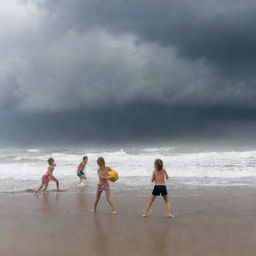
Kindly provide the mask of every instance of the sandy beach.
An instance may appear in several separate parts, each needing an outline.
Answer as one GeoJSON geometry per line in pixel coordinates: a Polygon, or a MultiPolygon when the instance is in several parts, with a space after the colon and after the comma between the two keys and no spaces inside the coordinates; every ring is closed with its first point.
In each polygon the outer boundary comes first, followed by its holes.
{"type": "Polygon", "coordinates": [[[244,256],[255,255],[256,243],[255,244],[256,230],[255,218],[256,214],[256,206],[255,199],[256,191],[252,188],[230,188],[217,194],[207,190],[199,196],[178,196],[172,195],[172,204],[176,215],[174,219],[167,219],[166,210],[160,197],[153,206],[152,215],[146,219],[141,217],[146,201],[146,197],[123,191],[119,192],[113,190],[113,198],[117,206],[118,212],[116,216],[110,214],[109,207],[103,197],[96,215],[90,212],[94,198],[94,194],[88,194],[86,190],[74,193],[58,193],[52,192],[36,196],[30,193],[24,194],[0,194],[0,201],[0,256],[26,256],[35,255],[68,256],[72,255],[76,256],[85,255],[99,256],[108,255],[114,256],[135,255],[154,255],[197,256],[201,255],[214,256],[244,256]]]}
{"type": "Polygon", "coordinates": [[[100,0],[2,0],[0,7],[0,90],[0,256],[256,256],[256,71],[256,37],[254,33],[256,20],[256,0],[220,1],[207,0],[199,1],[178,0],[166,1],[146,0],[142,1],[100,0]],[[102,196],[97,208],[97,203],[102,192],[102,196]]]}

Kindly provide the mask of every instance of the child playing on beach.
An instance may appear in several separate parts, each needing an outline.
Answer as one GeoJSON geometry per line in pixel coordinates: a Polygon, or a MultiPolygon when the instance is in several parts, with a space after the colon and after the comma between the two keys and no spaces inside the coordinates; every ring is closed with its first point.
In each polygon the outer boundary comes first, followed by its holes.
{"type": "Polygon", "coordinates": [[[49,158],[48,161],[49,166],[48,167],[46,174],[45,173],[42,177],[42,183],[41,185],[36,192],[37,194],[42,188],[44,193],[45,192],[48,186],[49,181],[52,180],[56,182],[57,190],[57,191],[61,191],[59,189],[59,182],[53,175],[54,167],[55,169],[56,165],[55,162],[53,158],[49,158]]]}
{"type": "Polygon", "coordinates": [[[96,212],[97,205],[100,199],[102,192],[105,191],[106,199],[107,201],[110,205],[112,209],[112,214],[116,214],[116,211],[113,203],[110,197],[110,189],[108,181],[108,172],[112,169],[109,167],[105,166],[105,161],[103,157],[99,157],[97,160],[97,163],[99,167],[97,173],[99,177],[99,183],[97,187],[96,196],[96,198],[92,212],[96,212]]]}
{"type": "Polygon", "coordinates": [[[142,216],[147,218],[149,210],[157,195],[158,196],[161,194],[165,202],[168,213],[168,217],[173,218],[174,216],[172,213],[170,202],[168,198],[167,190],[166,187],[165,182],[165,178],[168,179],[169,177],[165,169],[163,169],[163,161],[160,159],[156,159],[154,163],[154,167],[155,169],[152,174],[152,178],[151,181],[154,182],[155,182],[154,188],[148,202],[143,215],[142,216]]]}
{"type": "Polygon", "coordinates": [[[81,161],[77,168],[77,175],[80,179],[80,184],[85,184],[86,179],[87,180],[86,176],[84,172],[86,165],[88,161],[88,157],[86,156],[84,156],[82,162],[81,161]]]}

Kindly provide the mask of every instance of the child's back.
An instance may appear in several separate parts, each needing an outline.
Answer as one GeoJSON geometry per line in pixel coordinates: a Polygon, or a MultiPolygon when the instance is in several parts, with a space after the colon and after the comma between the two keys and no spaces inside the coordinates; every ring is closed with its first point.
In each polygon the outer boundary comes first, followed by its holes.
{"type": "Polygon", "coordinates": [[[154,170],[152,179],[152,183],[154,180],[155,184],[156,185],[165,185],[165,176],[168,179],[169,178],[165,169],[160,169],[162,170],[154,170]]]}
{"type": "Polygon", "coordinates": [[[168,212],[168,216],[170,217],[174,217],[173,216],[169,199],[168,198],[168,194],[167,189],[165,183],[165,178],[168,179],[169,177],[165,169],[163,169],[163,161],[160,159],[156,159],[154,164],[155,170],[153,171],[151,181],[154,182],[155,182],[154,189],[153,189],[151,197],[150,197],[144,213],[143,216],[144,217],[148,216],[148,212],[152,204],[157,196],[161,195],[165,201],[168,212]]]}

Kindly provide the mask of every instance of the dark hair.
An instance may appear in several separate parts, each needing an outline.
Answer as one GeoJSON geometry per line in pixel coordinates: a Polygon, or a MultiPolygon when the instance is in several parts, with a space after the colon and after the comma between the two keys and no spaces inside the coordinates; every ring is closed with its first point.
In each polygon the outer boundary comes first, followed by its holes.
{"type": "Polygon", "coordinates": [[[54,161],[54,159],[53,158],[49,158],[48,160],[48,164],[51,165],[54,161]]]}
{"type": "Polygon", "coordinates": [[[154,163],[155,169],[159,171],[163,169],[163,161],[160,159],[156,159],[154,163]]]}
{"type": "Polygon", "coordinates": [[[84,155],[83,160],[88,159],[88,158],[89,157],[85,156],[84,155]]]}
{"type": "Polygon", "coordinates": [[[105,161],[103,157],[99,157],[97,160],[97,164],[100,166],[105,165],[105,161]]]}

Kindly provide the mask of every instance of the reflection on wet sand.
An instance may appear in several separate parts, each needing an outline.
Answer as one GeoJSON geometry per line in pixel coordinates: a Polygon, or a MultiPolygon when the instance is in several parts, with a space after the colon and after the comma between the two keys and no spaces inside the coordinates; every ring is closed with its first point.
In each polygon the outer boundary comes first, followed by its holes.
{"type": "Polygon", "coordinates": [[[248,194],[232,196],[226,195],[218,196],[205,193],[197,198],[184,197],[174,201],[175,211],[185,213],[173,219],[167,219],[166,210],[160,199],[153,207],[153,214],[147,218],[141,218],[146,199],[142,197],[134,197],[126,194],[113,196],[118,207],[118,215],[112,215],[106,202],[103,199],[98,210],[94,215],[90,210],[94,200],[94,196],[81,191],[73,194],[63,193],[47,193],[36,196],[29,195],[11,196],[0,195],[0,203],[1,207],[0,214],[0,255],[15,256],[49,255],[54,256],[86,255],[91,256],[141,256],[166,255],[185,256],[189,255],[204,256],[229,256],[252,255],[256,249],[254,238],[256,234],[255,219],[256,206],[254,194],[248,194]],[[189,209],[201,209],[193,212],[189,209]]]}
{"type": "Polygon", "coordinates": [[[51,195],[48,193],[43,193],[39,195],[37,195],[37,197],[39,201],[39,206],[40,204],[39,211],[40,211],[45,214],[50,215],[54,213],[56,213],[57,209],[58,209],[58,205],[59,195],[58,193],[51,194],[51,195]]]}
{"type": "Polygon", "coordinates": [[[112,242],[111,240],[113,236],[113,230],[114,224],[112,220],[111,222],[111,218],[105,219],[103,219],[95,214],[94,214],[93,218],[94,228],[92,244],[94,245],[94,250],[101,255],[108,254],[110,253],[111,243],[112,242]],[[94,244],[93,242],[94,240],[94,244]]]}

